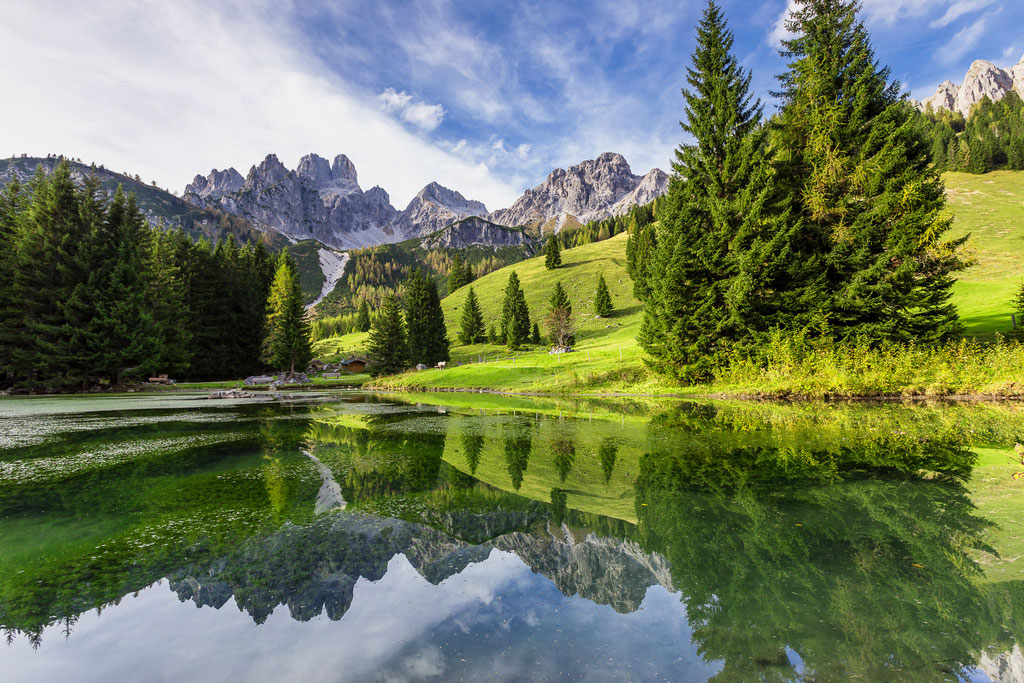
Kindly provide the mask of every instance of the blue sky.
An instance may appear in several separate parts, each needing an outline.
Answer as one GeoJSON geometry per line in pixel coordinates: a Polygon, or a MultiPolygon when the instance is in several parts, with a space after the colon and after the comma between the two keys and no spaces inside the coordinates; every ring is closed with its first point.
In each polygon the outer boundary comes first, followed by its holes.
{"type": "MultiPolygon", "coordinates": [[[[26,67],[4,70],[0,85],[12,104],[0,110],[0,155],[62,153],[132,172],[179,191],[194,174],[232,165],[244,173],[270,151],[292,167],[305,152],[350,155],[357,167],[363,187],[382,184],[400,209],[420,187],[434,179],[498,209],[551,171],[610,150],[624,154],[637,174],[669,163],[673,148],[680,143],[681,87],[703,1],[620,0],[561,3],[422,0],[415,2],[130,2],[119,0],[84,3],[0,0],[6,21],[0,26],[0,60],[26,67]]],[[[927,96],[945,78],[959,82],[973,59],[984,58],[1006,67],[1024,55],[1024,6],[1020,0],[866,0],[864,11],[879,57],[915,97],[927,96]]],[[[754,86],[766,99],[783,64],[776,51],[786,0],[723,0],[741,59],[754,73],[754,86]]]]}

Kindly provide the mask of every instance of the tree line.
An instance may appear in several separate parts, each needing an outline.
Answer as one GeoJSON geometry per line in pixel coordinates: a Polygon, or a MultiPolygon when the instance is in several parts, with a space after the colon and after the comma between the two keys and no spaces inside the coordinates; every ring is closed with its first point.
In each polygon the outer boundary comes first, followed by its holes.
{"type": "MultiPolygon", "coordinates": [[[[280,276],[278,303],[296,313],[294,296],[302,297],[294,267],[286,255],[276,258],[259,242],[239,247],[232,237],[212,243],[205,239],[194,242],[182,229],[152,229],[132,194],[118,188],[110,197],[93,175],[77,186],[65,160],[48,175],[41,168],[26,185],[15,181],[0,192],[0,384],[32,390],[70,390],[90,387],[103,381],[113,385],[159,373],[178,378],[209,379],[234,378],[265,369],[276,356],[265,345],[275,328],[268,325],[268,300],[276,270],[280,276]]],[[[303,320],[288,320],[291,327],[309,325],[303,320]]]]}
{"type": "Polygon", "coordinates": [[[859,3],[852,0],[796,0],[781,53],[789,65],[778,77],[780,106],[777,115],[766,121],[761,102],[750,93],[751,76],[733,53],[733,36],[717,3],[710,1],[697,28],[697,44],[686,77],[683,131],[695,141],[676,150],[670,189],[657,208],[658,229],[631,234],[630,272],[646,308],[638,339],[654,369],[691,382],[709,379],[715,366],[739,354],[753,354],[771,330],[800,332],[811,337],[875,343],[935,343],[958,333],[962,327],[950,298],[953,274],[966,265],[959,249],[963,241],[944,238],[952,220],[945,214],[945,192],[937,169],[930,164],[928,141],[919,132],[914,111],[874,55],[867,29],[858,17],[859,3]]]}
{"type": "Polygon", "coordinates": [[[916,125],[920,133],[928,142],[931,160],[939,170],[979,174],[1001,169],[1024,170],[1024,102],[1015,90],[1011,90],[1001,99],[995,102],[986,96],[972,107],[966,120],[961,113],[940,109],[934,110],[930,108],[916,116],[916,125]]]}

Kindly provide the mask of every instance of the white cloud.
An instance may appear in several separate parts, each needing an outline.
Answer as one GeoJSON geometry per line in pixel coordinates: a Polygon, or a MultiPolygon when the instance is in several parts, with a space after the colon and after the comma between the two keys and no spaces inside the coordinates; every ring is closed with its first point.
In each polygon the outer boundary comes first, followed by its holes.
{"type": "Polygon", "coordinates": [[[796,9],[796,4],[794,0],[787,0],[786,6],[782,12],[777,18],[775,23],[771,31],[768,36],[768,41],[769,45],[778,48],[782,46],[782,41],[790,38],[793,34],[788,30],[787,25],[791,12],[796,9]]]}
{"type": "MultiPolygon", "coordinates": [[[[178,3],[112,1],[101,5],[43,0],[6,6],[0,29],[0,62],[19,65],[0,74],[0,90],[8,95],[0,112],[0,155],[60,153],[130,171],[179,191],[197,173],[233,165],[243,173],[272,151],[288,165],[312,150],[328,156],[345,152],[356,165],[364,188],[378,183],[386,188],[400,207],[432,179],[494,206],[508,206],[518,193],[514,187],[496,177],[489,168],[424,139],[383,111],[374,93],[360,92],[338,78],[302,47],[306,45],[281,18],[279,7],[269,2],[249,5],[243,13],[191,0],[178,3]]],[[[402,118],[422,130],[443,114],[435,105],[411,102],[402,118]]]]}
{"type": "Polygon", "coordinates": [[[995,0],[956,0],[947,10],[944,15],[933,21],[929,24],[933,28],[940,28],[945,27],[965,15],[987,7],[995,2],[995,0]]]}
{"type": "Polygon", "coordinates": [[[1002,56],[1003,63],[1010,62],[1016,64],[1010,60],[1015,60],[1019,58],[1020,61],[1024,61],[1024,57],[1021,53],[1021,48],[1016,44],[1010,46],[1003,51],[1002,56]]]}
{"type": "Polygon", "coordinates": [[[446,113],[445,109],[439,104],[433,105],[420,101],[413,101],[412,96],[403,91],[398,93],[392,88],[388,88],[377,96],[377,98],[384,110],[389,113],[396,113],[405,121],[425,131],[432,131],[440,125],[446,113]]]}
{"type": "Polygon", "coordinates": [[[983,17],[958,31],[948,43],[934,52],[938,61],[948,64],[955,63],[970,52],[986,33],[987,18],[983,17]]]}

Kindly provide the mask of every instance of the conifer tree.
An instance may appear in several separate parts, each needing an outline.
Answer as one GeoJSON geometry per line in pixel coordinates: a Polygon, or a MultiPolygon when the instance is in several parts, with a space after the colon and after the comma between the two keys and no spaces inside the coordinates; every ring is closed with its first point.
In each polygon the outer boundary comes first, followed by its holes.
{"type": "Polygon", "coordinates": [[[487,338],[488,343],[495,345],[501,343],[496,327],[493,322],[488,329],[487,338]]]}
{"type": "Polygon", "coordinates": [[[566,308],[571,315],[572,312],[572,305],[560,281],[556,281],[556,284],[549,300],[549,305],[551,310],[558,308],[566,308]]]}
{"type": "Polygon", "coordinates": [[[402,312],[394,295],[389,295],[384,301],[379,314],[375,317],[370,332],[368,343],[368,351],[372,362],[371,371],[376,375],[387,375],[401,372],[408,368],[408,345],[405,332],[402,312]]]}
{"type": "Polygon", "coordinates": [[[502,313],[502,330],[505,342],[511,350],[518,349],[529,337],[531,329],[528,306],[516,272],[512,270],[505,288],[502,313]]]}
{"type": "Polygon", "coordinates": [[[657,249],[657,233],[654,224],[637,225],[628,237],[626,253],[627,258],[626,269],[633,283],[634,296],[641,301],[646,301],[650,296],[651,289],[650,278],[650,271],[657,249]]]}
{"type": "MultiPolygon", "coordinates": [[[[964,266],[957,247],[963,242],[943,240],[952,220],[945,214],[945,191],[937,171],[929,166],[929,147],[914,127],[914,114],[901,97],[899,83],[889,82],[889,69],[878,64],[855,0],[797,0],[788,27],[795,37],[784,42],[783,56],[789,60],[789,69],[779,77],[782,103],[776,139],[779,172],[800,222],[800,232],[794,244],[793,262],[816,263],[822,291],[815,296],[817,328],[837,338],[926,342],[946,338],[961,329],[955,307],[949,302],[953,273],[964,266]]],[[[961,145],[961,163],[970,168],[977,150],[961,145]]]]}
{"type": "Polygon", "coordinates": [[[550,270],[558,268],[562,263],[561,259],[559,242],[555,234],[549,236],[545,246],[544,252],[545,260],[545,267],[550,270]]]}
{"type": "Polygon", "coordinates": [[[356,322],[356,330],[359,332],[368,332],[371,326],[371,322],[369,308],[367,301],[363,299],[359,307],[356,322]]]}
{"type": "Polygon", "coordinates": [[[285,249],[278,260],[278,265],[270,290],[268,301],[266,350],[269,364],[276,369],[286,371],[290,374],[304,371],[312,358],[309,323],[304,306],[304,298],[294,263],[285,249]]]}
{"type": "Polygon", "coordinates": [[[697,29],[697,43],[687,75],[683,129],[695,139],[695,144],[681,146],[677,151],[668,193],[659,204],[658,216],[661,227],[657,235],[657,252],[649,261],[635,246],[633,269],[648,268],[636,292],[646,298],[643,323],[638,338],[653,368],[689,380],[706,379],[717,355],[730,340],[744,336],[744,321],[737,311],[754,307],[750,301],[757,298],[762,273],[745,271],[741,257],[761,241],[772,244],[779,230],[766,216],[765,204],[773,190],[770,169],[765,156],[766,129],[761,124],[762,104],[750,94],[750,74],[743,69],[731,51],[734,39],[717,4],[710,0],[697,29]]]}
{"type": "Polygon", "coordinates": [[[542,342],[538,321],[534,321],[532,325],[532,330],[530,340],[531,344],[538,345],[542,342]]]}
{"type": "Polygon", "coordinates": [[[407,282],[406,289],[406,326],[411,363],[433,366],[440,362],[449,360],[449,342],[439,296],[434,281],[419,269],[414,269],[407,282]]]}
{"type": "Polygon", "coordinates": [[[480,342],[485,338],[485,332],[484,321],[477,297],[472,287],[470,287],[460,317],[459,341],[464,345],[468,345],[480,342]]]}
{"type": "Polygon", "coordinates": [[[190,363],[190,332],[184,322],[189,317],[180,270],[175,262],[173,237],[159,229],[154,235],[151,244],[148,272],[147,293],[147,303],[152,315],[158,351],[148,369],[152,373],[166,373],[172,376],[180,376],[188,370],[190,363]]]}
{"type": "Polygon", "coordinates": [[[14,340],[9,337],[16,325],[16,320],[20,315],[13,288],[15,261],[15,249],[17,232],[24,220],[25,205],[27,201],[25,188],[16,179],[0,192],[0,386],[5,386],[13,381],[13,369],[11,365],[11,351],[14,340]]]}
{"type": "Polygon", "coordinates": [[[463,260],[460,254],[456,253],[454,257],[450,268],[447,282],[449,294],[466,285],[472,281],[472,269],[471,265],[463,260]]]}
{"type": "Polygon", "coordinates": [[[597,316],[604,317],[609,317],[613,311],[613,307],[610,294],[604,277],[602,272],[599,277],[594,300],[594,309],[597,316]]]}

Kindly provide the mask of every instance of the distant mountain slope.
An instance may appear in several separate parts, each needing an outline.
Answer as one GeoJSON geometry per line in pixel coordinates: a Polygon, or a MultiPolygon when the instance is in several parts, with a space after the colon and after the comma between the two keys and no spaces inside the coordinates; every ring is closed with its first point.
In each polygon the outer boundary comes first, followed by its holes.
{"type": "Polygon", "coordinates": [[[487,216],[487,209],[482,202],[466,199],[461,193],[451,190],[433,182],[422,189],[409,204],[405,210],[399,213],[392,226],[396,233],[408,238],[428,235],[469,216],[487,216]]]}
{"type": "Polygon", "coordinates": [[[1003,70],[987,60],[977,60],[972,63],[961,84],[956,84],[948,80],[939,85],[935,94],[913,103],[923,112],[930,106],[933,110],[942,109],[957,112],[966,117],[969,113],[972,106],[986,97],[994,101],[1000,100],[1009,92],[1014,90],[1024,98],[1024,57],[1017,65],[1003,70]]]}
{"type": "Polygon", "coordinates": [[[632,205],[647,203],[667,191],[668,175],[656,168],[643,177],[634,175],[624,157],[616,153],[603,153],[595,159],[582,162],[567,169],[554,169],[543,183],[527,191],[509,207],[491,213],[489,219],[498,224],[535,227],[543,225],[554,219],[556,231],[571,216],[578,224],[622,214],[632,205]]]}
{"type": "MultiPolygon", "coordinates": [[[[279,249],[289,243],[288,239],[275,231],[260,230],[244,219],[227,212],[193,206],[168,191],[126,174],[115,172],[100,166],[95,168],[81,162],[69,160],[73,177],[78,183],[94,172],[103,188],[111,195],[120,184],[127,191],[134,192],[141,209],[153,226],[162,220],[166,225],[182,227],[195,238],[206,237],[214,241],[230,234],[243,241],[262,241],[274,250],[279,249]]],[[[40,165],[46,173],[51,173],[61,158],[16,157],[0,160],[0,186],[5,186],[14,179],[26,183],[34,174],[40,165]]]]}

